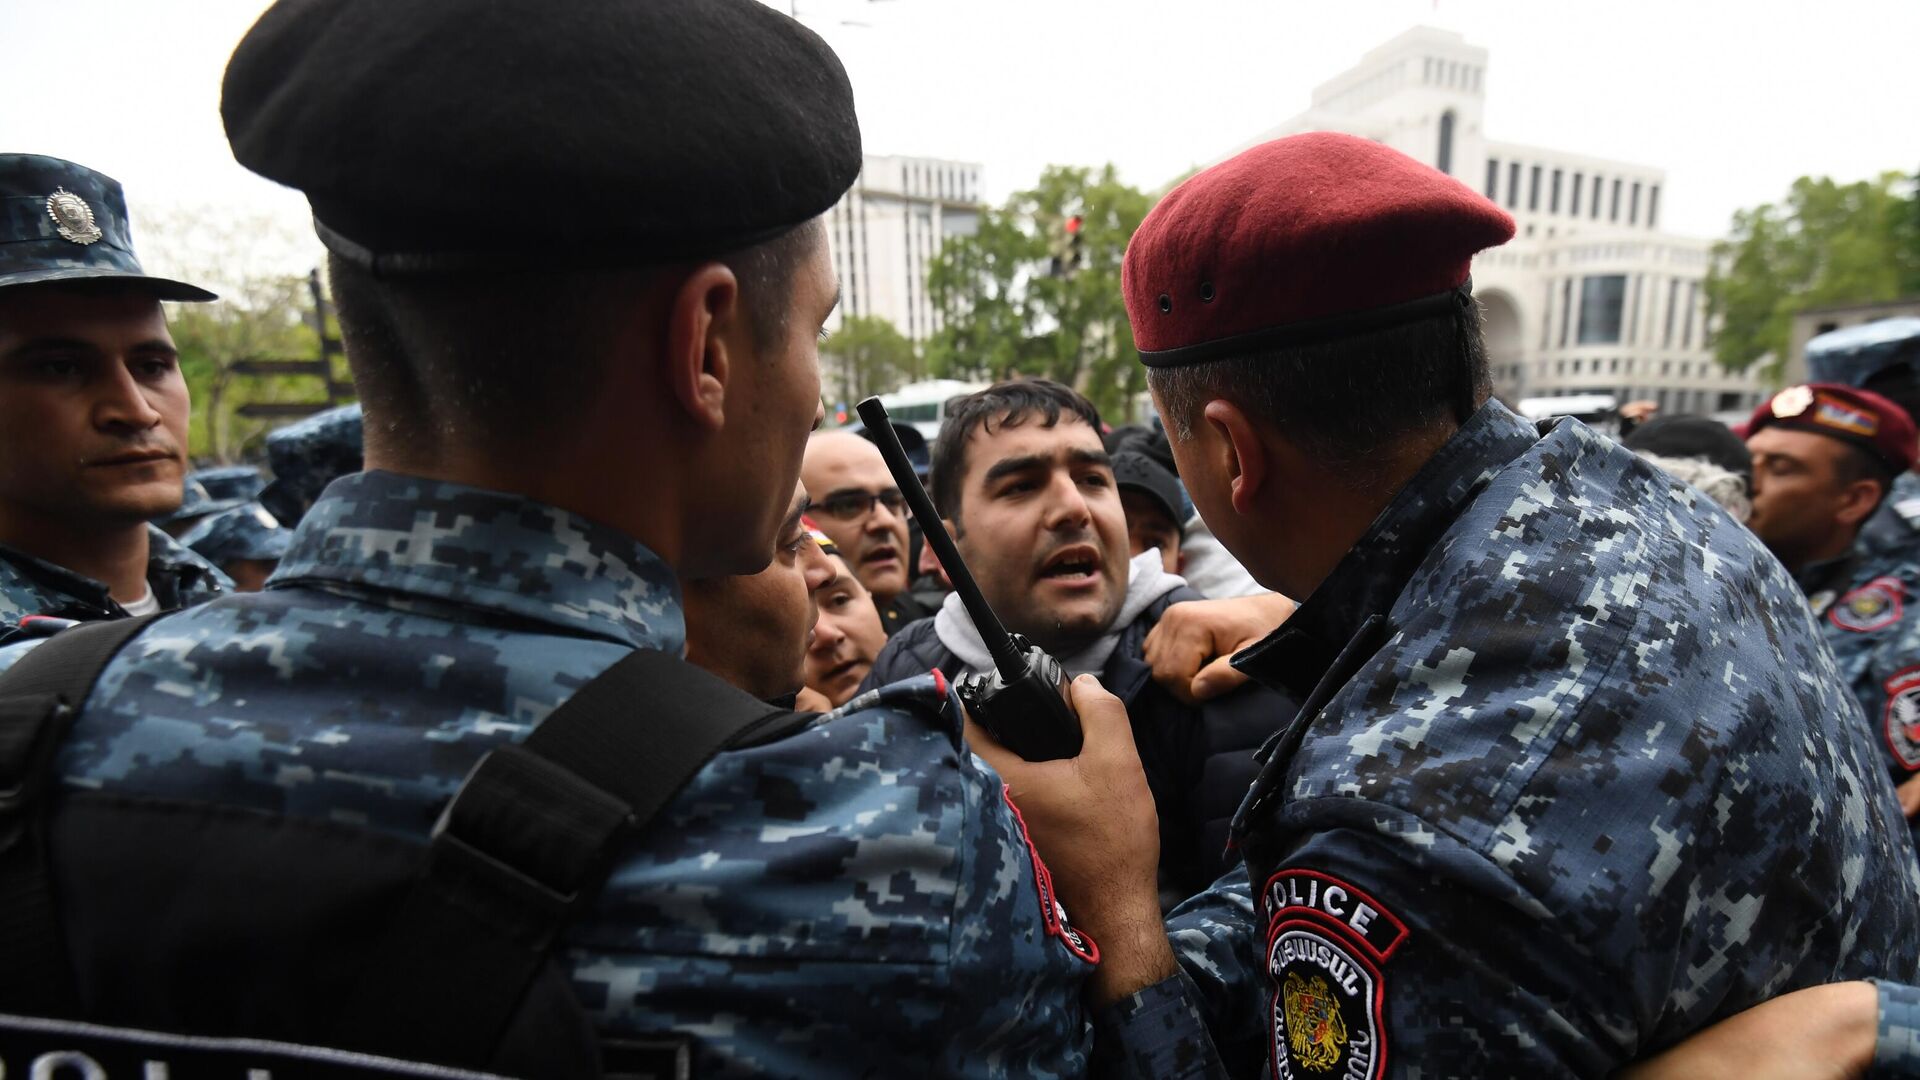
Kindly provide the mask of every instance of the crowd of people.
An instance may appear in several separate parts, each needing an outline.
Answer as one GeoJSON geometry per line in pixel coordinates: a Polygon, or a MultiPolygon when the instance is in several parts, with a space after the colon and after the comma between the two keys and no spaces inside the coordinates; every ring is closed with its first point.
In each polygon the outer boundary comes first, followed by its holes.
{"type": "Polygon", "coordinates": [[[1028,762],[975,723],[956,688],[997,663],[868,429],[824,430],[817,344],[838,297],[821,216],[858,176],[861,142],[845,72],[817,36],[754,0],[456,5],[419,0],[278,1],[243,39],[227,67],[221,113],[237,160],[310,199],[359,400],[273,432],[260,465],[189,467],[189,398],[162,305],[214,295],[142,270],[117,182],[73,161],[0,155],[0,1071],[184,1069],[188,1058],[313,1075],[1207,1077],[1920,1075],[1920,615],[1905,606],[1920,571],[1920,319],[1827,334],[1808,347],[1813,382],[1776,393],[1737,431],[1704,416],[1636,417],[1616,435],[1569,420],[1526,423],[1491,395],[1469,265],[1514,234],[1511,218],[1467,186],[1372,141],[1321,132],[1267,142],[1191,177],[1159,201],[1125,251],[1122,292],[1158,418],[1116,428],[1073,386],[1014,376],[949,403],[923,472],[942,529],[1001,622],[1060,662],[1083,742],[1076,757],[1028,762]]]}

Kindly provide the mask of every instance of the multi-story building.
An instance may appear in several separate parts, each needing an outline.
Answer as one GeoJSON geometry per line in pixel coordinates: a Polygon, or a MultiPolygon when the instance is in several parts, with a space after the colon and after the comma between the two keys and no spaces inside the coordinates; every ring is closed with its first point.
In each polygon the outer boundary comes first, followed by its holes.
{"type": "Polygon", "coordinates": [[[1703,289],[1712,242],[1661,231],[1659,221],[1665,175],[1655,167],[1488,139],[1482,125],[1488,52],[1452,32],[1415,27],[1366,54],[1358,65],[1314,89],[1309,110],[1246,144],[1311,130],[1342,131],[1375,139],[1475,186],[1515,216],[1516,239],[1475,259],[1473,273],[1498,394],[1509,399],[1610,393],[1621,401],[1651,398],[1667,412],[1711,413],[1749,410],[1767,393],[1754,370],[1734,373],[1713,361],[1703,289]]]}
{"type": "Polygon", "coordinates": [[[834,263],[843,297],[829,328],[837,326],[840,316],[855,315],[884,318],[915,343],[926,340],[939,325],[939,315],[927,292],[927,268],[946,237],[976,232],[982,206],[981,165],[926,158],[867,155],[857,182],[827,214],[834,263]]]}

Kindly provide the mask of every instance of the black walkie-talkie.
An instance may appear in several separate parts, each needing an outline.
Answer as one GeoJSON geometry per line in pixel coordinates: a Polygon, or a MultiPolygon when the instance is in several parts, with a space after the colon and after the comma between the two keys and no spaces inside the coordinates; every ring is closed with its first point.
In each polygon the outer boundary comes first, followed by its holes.
{"type": "Polygon", "coordinates": [[[972,718],[1004,746],[1030,762],[1078,756],[1083,740],[1080,724],[1069,703],[1066,671],[1055,658],[1019,635],[1008,632],[985,600],[915,473],[879,398],[871,397],[858,403],[857,411],[884,458],[909,507],[973,621],[994,662],[993,671],[959,679],[956,689],[972,718]]]}

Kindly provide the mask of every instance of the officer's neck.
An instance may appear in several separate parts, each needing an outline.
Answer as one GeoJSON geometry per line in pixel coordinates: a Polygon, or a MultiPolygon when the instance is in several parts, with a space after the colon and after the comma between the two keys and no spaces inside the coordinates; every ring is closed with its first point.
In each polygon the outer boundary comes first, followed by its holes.
{"type": "Polygon", "coordinates": [[[370,439],[364,456],[367,470],[385,470],[420,478],[517,495],[615,529],[634,539],[670,566],[676,565],[681,549],[677,531],[680,523],[672,511],[677,501],[664,492],[656,499],[634,490],[650,486],[663,470],[637,469],[612,484],[602,462],[569,462],[563,449],[556,448],[555,456],[504,462],[458,451],[445,452],[431,459],[384,452],[370,439]],[[637,515],[627,509],[636,505],[649,508],[637,515]]]}
{"type": "Polygon", "coordinates": [[[1858,529],[1850,528],[1836,529],[1819,543],[1810,545],[1800,551],[1786,553],[1774,552],[1791,575],[1798,579],[1808,569],[1833,562],[1847,555],[1853,548],[1857,539],[1858,529]]]}
{"type": "Polygon", "coordinates": [[[1330,470],[1282,438],[1268,439],[1273,474],[1259,503],[1265,521],[1255,532],[1266,537],[1285,537],[1285,542],[1263,545],[1273,557],[1262,564],[1257,552],[1248,564],[1260,583],[1286,596],[1310,597],[1347,556],[1406,485],[1459,429],[1451,420],[1443,420],[1376,451],[1368,459],[1368,475],[1363,483],[1350,473],[1330,470]]]}
{"type": "Polygon", "coordinates": [[[105,585],[115,602],[138,601],[148,593],[149,531],[145,521],[107,521],[62,518],[0,503],[0,544],[59,566],[105,585]]]}

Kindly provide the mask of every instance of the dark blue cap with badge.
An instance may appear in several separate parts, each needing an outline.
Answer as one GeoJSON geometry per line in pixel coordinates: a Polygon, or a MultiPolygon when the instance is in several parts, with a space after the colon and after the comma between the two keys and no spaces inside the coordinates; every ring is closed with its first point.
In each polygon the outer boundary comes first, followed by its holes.
{"type": "Polygon", "coordinates": [[[258,498],[266,484],[265,478],[253,466],[220,466],[193,471],[185,477],[182,504],[174,512],[154,520],[158,524],[165,527],[188,522],[238,507],[258,498]]]}
{"type": "Polygon", "coordinates": [[[306,194],[320,238],[335,256],[378,277],[624,267],[722,255],[767,241],[827,211],[856,180],[863,159],[851,87],[841,63],[824,41],[788,15],[752,0],[277,0],[238,44],[224,76],[221,112],[235,157],[243,166],[306,194]]]}
{"type": "Polygon", "coordinates": [[[73,162],[48,156],[0,153],[0,289],[32,284],[112,280],[134,285],[162,300],[202,302],[218,299],[213,293],[190,284],[146,274],[134,253],[124,195],[118,181],[73,162]]]}
{"type": "Polygon", "coordinates": [[[218,500],[233,500],[236,504],[255,499],[264,487],[266,480],[258,468],[248,465],[216,466],[196,470],[190,474],[190,479],[199,481],[212,498],[218,500]]]}
{"type": "Polygon", "coordinates": [[[283,525],[295,526],[328,484],[342,476],[363,470],[363,414],[361,404],[355,403],[317,413],[269,433],[266,439],[268,462],[274,477],[257,498],[283,525]]]}
{"type": "Polygon", "coordinates": [[[247,503],[204,518],[180,538],[180,543],[216,565],[242,560],[275,561],[284,557],[290,544],[291,530],[284,527],[259,503],[247,503]]]}

